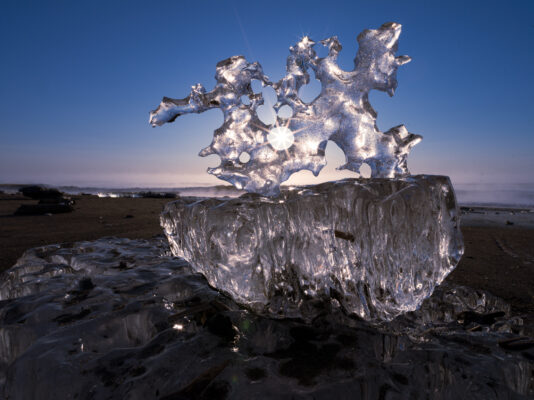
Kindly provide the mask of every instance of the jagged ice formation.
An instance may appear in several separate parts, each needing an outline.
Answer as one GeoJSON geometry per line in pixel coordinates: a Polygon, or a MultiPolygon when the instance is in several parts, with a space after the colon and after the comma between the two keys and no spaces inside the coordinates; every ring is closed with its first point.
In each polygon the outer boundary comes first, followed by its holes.
{"type": "Polygon", "coordinates": [[[341,46],[336,36],[321,41],[329,50],[327,57],[319,58],[314,50],[315,42],[305,37],[289,50],[286,76],[276,83],[271,83],[258,62],[250,63],[242,56],[231,57],[218,63],[215,76],[217,83],[214,89],[208,93],[201,84],[194,85],[190,95],[182,100],[164,97],[158,108],[150,113],[150,123],[155,126],[173,121],[182,114],[203,112],[213,108],[220,108],[224,115],[224,124],[215,131],[212,143],[200,152],[200,156],[216,154],[222,159],[218,167],[208,169],[209,173],[229,182],[239,189],[266,195],[278,195],[280,184],[297,171],[308,169],[316,176],[326,164],[325,151],[328,140],[335,142],[346,154],[346,163],[339,168],[358,172],[363,162],[371,166],[371,178],[392,178],[409,175],[406,159],[411,148],[421,140],[421,136],[409,133],[402,124],[383,133],[376,126],[376,114],[368,100],[368,91],[375,89],[386,92],[392,97],[397,86],[396,73],[398,67],[410,61],[409,56],[395,56],[402,25],[395,23],[387,23],[375,30],[364,30],[358,37],[359,49],[354,61],[355,69],[349,72],[341,70],[336,62],[341,46]],[[276,112],[284,105],[291,107],[293,114],[288,120],[278,116],[273,125],[267,125],[260,120],[255,110],[263,103],[262,93],[253,93],[250,82],[255,79],[261,81],[262,85],[272,87],[277,95],[276,112]],[[310,81],[309,68],[322,85],[321,94],[309,104],[299,98],[299,89],[310,81]],[[248,105],[242,101],[243,96],[248,97],[248,105]]]}
{"type": "Polygon", "coordinates": [[[206,199],[191,203],[185,198],[168,204],[161,216],[161,224],[169,240],[173,254],[188,260],[196,271],[202,273],[211,285],[257,313],[279,318],[301,318],[310,322],[324,310],[324,304],[333,301],[347,313],[371,321],[390,320],[405,312],[417,309],[422,303],[455,267],[463,253],[462,236],[459,227],[459,213],[449,177],[419,175],[397,179],[351,179],[283,191],[275,198],[248,194],[235,199],[206,199]]]}
{"type": "Polygon", "coordinates": [[[0,399],[125,399],[140,400],[158,398],[295,399],[296,393],[302,398],[327,399],[337,398],[390,399],[423,398],[458,399],[533,399],[534,346],[521,335],[532,335],[532,326],[511,315],[509,305],[488,293],[464,287],[441,285],[417,312],[405,314],[392,322],[375,327],[347,316],[333,304],[311,325],[297,320],[266,318],[239,307],[230,299],[216,291],[182,259],[167,256],[169,246],[161,238],[134,240],[107,237],[95,241],[46,246],[29,250],[0,279],[0,399]]]}

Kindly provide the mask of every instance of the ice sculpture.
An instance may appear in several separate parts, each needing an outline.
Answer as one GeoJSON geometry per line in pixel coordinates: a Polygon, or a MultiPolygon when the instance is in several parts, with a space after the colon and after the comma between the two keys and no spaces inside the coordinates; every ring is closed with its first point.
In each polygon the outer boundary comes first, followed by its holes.
{"type": "Polygon", "coordinates": [[[150,121],[153,126],[173,121],[182,114],[202,112],[211,108],[220,108],[224,115],[224,124],[215,131],[213,142],[200,152],[201,156],[218,154],[222,163],[209,172],[251,193],[229,201],[210,199],[192,204],[182,200],[168,204],[161,216],[161,222],[174,254],[184,258],[216,288],[256,312],[274,317],[293,317],[311,321],[331,302],[338,304],[347,313],[369,321],[390,320],[405,312],[417,309],[457,264],[464,251],[454,191],[448,178],[441,176],[409,176],[406,159],[411,147],[421,140],[421,136],[409,133],[402,124],[382,134],[376,126],[376,113],[368,102],[368,92],[373,88],[394,95],[397,68],[411,59],[406,56],[395,56],[401,24],[387,23],[375,30],[365,30],[358,37],[359,47],[353,72],[342,71],[335,62],[341,46],[335,36],[320,42],[330,50],[326,57],[319,59],[314,50],[315,42],[306,37],[290,49],[286,76],[276,83],[271,83],[258,63],[249,63],[240,55],[217,63],[216,87],[208,93],[201,85],[195,86],[187,98],[179,100],[165,98],[156,110],[151,112],[150,121]],[[325,150],[328,140],[332,140],[345,152],[346,162],[341,168],[358,172],[363,162],[371,166],[371,179],[349,180],[280,192],[280,184],[297,171],[307,169],[317,175],[325,164],[325,150]],[[250,82],[255,79],[273,88],[277,95],[276,110],[288,105],[294,112],[289,119],[278,118],[273,125],[265,125],[255,112],[263,100],[262,95],[253,93],[250,82]],[[322,84],[321,94],[309,104],[299,99],[299,89],[310,80],[308,68],[322,84]],[[242,102],[247,96],[250,104],[242,102]]]}
{"type": "Polygon", "coordinates": [[[379,131],[375,123],[377,114],[369,103],[368,94],[371,89],[383,90],[392,96],[397,86],[396,73],[398,67],[410,61],[408,56],[395,56],[402,25],[395,23],[387,23],[375,30],[364,30],[358,37],[359,46],[354,70],[349,72],[341,70],[336,62],[341,46],[336,36],[321,41],[329,50],[327,57],[319,58],[314,50],[315,42],[306,36],[291,48],[287,63],[287,75],[276,83],[271,83],[258,62],[250,63],[242,56],[231,57],[218,63],[215,76],[217,83],[214,89],[208,93],[200,83],[193,87],[190,96],[178,100],[164,97],[158,108],[150,113],[150,123],[154,126],[173,121],[182,114],[203,112],[213,108],[220,108],[224,115],[224,124],[215,131],[212,143],[200,152],[200,156],[216,154],[222,159],[219,167],[207,169],[209,173],[229,182],[239,189],[266,195],[278,195],[280,184],[297,171],[308,169],[316,176],[326,164],[325,151],[328,139],[334,141],[346,154],[346,163],[339,168],[358,172],[363,162],[371,166],[371,178],[394,178],[408,175],[406,159],[411,148],[421,140],[421,136],[409,133],[402,124],[384,133],[379,131]],[[252,92],[251,81],[255,79],[274,89],[279,99],[273,108],[278,111],[284,104],[292,108],[293,116],[287,119],[278,117],[273,125],[266,125],[258,117],[256,110],[263,102],[262,94],[252,92]],[[299,89],[310,81],[308,69],[312,70],[322,86],[321,94],[309,104],[299,99],[299,89]]]}
{"type": "Polygon", "coordinates": [[[195,270],[202,273],[210,284],[257,313],[277,317],[299,318],[310,321],[324,311],[324,304],[333,301],[347,313],[371,321],[390,320],[403,313],[417,309],[457,264],[463,252],[462,236],[459,227],[459,215],[453,190],[448,177],[421,175],[398,179],[347,180],[306,187],[296,190],[284,190],[276,199],[249,194],[230,200],[207,199],[190,204],[184,200],[169,203],[161,216],[161,222],[174,254],[189,261],[195,270]]]}

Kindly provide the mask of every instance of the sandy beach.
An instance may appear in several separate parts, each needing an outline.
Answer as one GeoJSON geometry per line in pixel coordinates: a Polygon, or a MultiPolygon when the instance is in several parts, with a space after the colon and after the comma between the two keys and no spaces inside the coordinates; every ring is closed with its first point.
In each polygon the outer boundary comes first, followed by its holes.
{"type": "Polygon", "coordinates": [[[51,244],[87,240],[93,240],[107,236],[127,237],[132,239],[143,238],[149,238],[162,233],[159,223],[159,214],[169,199],[131,198],[100,198],[96,196],[71,196],[75,200],[74,211],[70,213],[38,216],[15,216],[14,213],[21,204],[37,204],[35,200],[28,199],[18,195],[0,195],[0,270],[4,270],[12,266],[25,250],[29,248],[51,244]]]}
{"type": "MultiPolygon", "coordinates": [[[[534,236],[534,214],[527,209],[517,209],[473,207],[462,207],[462,231],[464,235],[465,253],[457,268],[447,278],[451,282],[487,291],[509,302],[514,312],[532,321],[534,315],[534,236]]],[[[13,214],[21,204],[33,204],[37,202],[18,195],[5,195],[0,195],[0,271],[10,268],[27,249],[50,244],[91,240],[109,236],[137,239],[147,239],[162,233],[159,223],[159,214],[169,199],[139,198],[101,198],[94,196],[73,196],[76,202],[72,213],[37,216],[17,216],[13,214]]]]}

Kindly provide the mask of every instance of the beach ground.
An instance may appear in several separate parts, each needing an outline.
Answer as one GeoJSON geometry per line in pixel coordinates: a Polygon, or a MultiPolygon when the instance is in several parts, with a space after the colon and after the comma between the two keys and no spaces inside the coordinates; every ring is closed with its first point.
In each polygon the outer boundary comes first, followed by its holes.
{"type": "MultiPolygon", "coordinates": [[[[76,201],[75,210],[71,213],[40,216],[15,216],[14,212],[22,204],[33,204],[37,202],[17,195],[0,195],[0,272],[10,268],[26,249],[50,244],[88,240],[93,240],[107,236],[134,238],[149,238],[162,233],[159,223],[159,214],[169,199],[135,198],[99,198],[95,196],[74,196],[76,201]]],[[[452,282],[473,288],[487,291],[509,302],[515,314],[522,316],[531,322],[534,318],[534,227],[529,223],[521,223],[521,221],[533,217],[529,214],[512,213],[505,210],[486,212],[479,209],[465,210],[462,219],[462,231],[464,235],[465,253],[457,268],[446,278],[452,282]]]]}

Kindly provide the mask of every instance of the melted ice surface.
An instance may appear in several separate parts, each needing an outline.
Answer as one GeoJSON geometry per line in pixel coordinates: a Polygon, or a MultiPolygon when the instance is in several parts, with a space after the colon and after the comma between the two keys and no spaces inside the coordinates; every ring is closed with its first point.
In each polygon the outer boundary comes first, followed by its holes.
{"type": "Polygon", "coordinates": [[[222,163],[217,167],[208,169],[210,173],[233,184],[236,188],[266,195],[278,195],[280,183],[287,180],[293,173],[306,169],[317,175],[326,164],[325,151],[328,139],[334,141],[346,154],[346,163],[339,168],[358,172],[364,162],[371,167],[371,177],[390,178],[408,175],[407,156],[412,147],[421,140],[421,136],[409,133],[403,124],[383,133],[376,126],[376,112],[369,103],[368,92],[373,89],[384,91],[392,96],[397,86],[397,68],[411,60],[408,56],[395,56],[402,27],[397,23],[387,23],[375,30],[364,30],[358,37],[359,48],[354,63],[354,71],[343,71],[337,64],[338,54],[342,47],[336,36],[321,41],[320,44],[328,48],[328,56],[318,58],[314,49],[317,43],[306,37],[290,48],[286,76],[276,83],[271,83],[258,62],[250,63],[242,56],[235,56],[219,62],[216,68],[216,87],[208,93],[201,84],[194,85],[190,95],[182,100],[164,97],[158,108],[150,113],[150,122],[154,127],[174,120],[182,114],[200,113],[213,108],[220,108],[224,116],[224,124],[215,131],[212,143],[200,152],[200,156],[219,155],[222,163]],[[277,94],[276,112],[285,105],[292,108],[292,117],[285,119],[278,116],[274,124],[268,125],[260,120],[255,110],[263,103],[262,93],[254,93],[251,86],[252,80],[258,80],[265,86],[271,86],[277,94]],[[323,86],[320,95],[309,104],[299,99],[299,89],[310,81],[310,68],[323,86]],[[273,132],[285,132],[282,137],[273,138],[273,132]],[[244,163],[241,158],[244,152],[251,158],[244,163]],[[249,98],[245,103],[243,97],[249,98]]]}
{"type": "Polygon", "coordinates": [[[29,250],[4,276],[0,288],[0,397],[8,399],[124,398],[133,399],[174,398],[246,398],[291,399],[298,393],[307,398],[326,399],[343,398],[356,392],[361,399],[432,397],[438,392],[443,399],[531,398],[534,393],[532,380],[534,349],[532,342],[517,340],[519,334],[529,334],[519,318],[511,318],[509,305],[489,294],[461,287],[440,286],[417,312],[405,314],[391,322],[373,326],[346,316],[335,303],[324,303],[324,310],[311,325],[295,320],[275,320],[252,314],[216,291],[182,259],[170,257],[168,246],[163,239],[139,240],[104,238],[90,242],[79,242],[68,246],[56,245],[29,250]]]}

